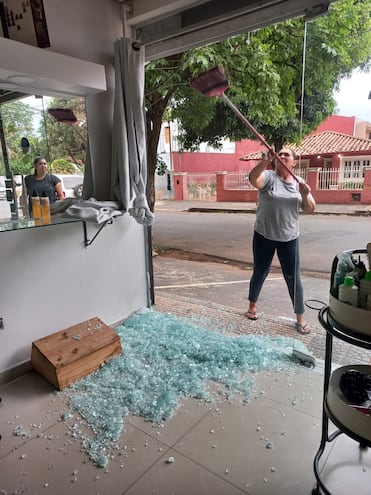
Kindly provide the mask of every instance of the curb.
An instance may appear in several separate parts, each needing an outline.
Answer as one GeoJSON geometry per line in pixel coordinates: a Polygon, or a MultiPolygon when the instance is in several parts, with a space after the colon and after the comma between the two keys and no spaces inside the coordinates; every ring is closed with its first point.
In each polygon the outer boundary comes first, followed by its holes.
{"type": "MultiPolygon", "coordinates": [[[[256,213],[256,209],[240,209],[218,208],[196,207],[192,207],[187,209],[183,210],[188,212],[217,213],[236,213],[241,214],[245,213],[254,214],[256,213]]],[[[371,210],[358,210],[347,212],[325,211],[315,211],[310,215],[337,215],[360,216],[371,216],[371,210]]]]}

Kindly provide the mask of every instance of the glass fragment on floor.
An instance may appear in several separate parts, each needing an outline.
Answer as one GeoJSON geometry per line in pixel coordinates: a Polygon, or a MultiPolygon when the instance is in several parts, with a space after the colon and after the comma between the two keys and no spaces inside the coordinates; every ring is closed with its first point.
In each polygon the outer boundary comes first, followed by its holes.
{"type": "Polygon", "coordinates": [[[67,399],[69,411],[62,413],[62,419],[69,422],[69,431],[96,465],[104,468],[108,462],[110,449],[115,447],[123,428],[123,418],[128,415],[137,415],[158,424],[171,417],[183,397],[189,397],[210,401],[223,401],[237,394],[246,402],[256,394],[254,374],[261,371],[297,368],[299,364],[292,357],[292,343],[303,352],[309,352],[301,342],[287,337],[256,335],[233,336],[205,329],[175,316],[144,309],[128,319],[125,323],[116,328],[121,340],[123,354],[115,358],[90,375],[80,380],[61,392],[67,399]],[[217,386],[217,392],[210,390],[208,386],[214,381],[217,386]]]}

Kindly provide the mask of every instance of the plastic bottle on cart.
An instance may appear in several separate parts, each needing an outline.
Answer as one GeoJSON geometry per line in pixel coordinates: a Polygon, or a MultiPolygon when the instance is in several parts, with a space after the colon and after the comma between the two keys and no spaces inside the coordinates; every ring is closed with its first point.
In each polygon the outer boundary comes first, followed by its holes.
{"type": "Polygon", "coordinates": [[[344,283],[339,286],[339,301],[343,302],[355,307],[358,307],[358,288],[355,284],[354,278],[350,276],[345,276],[344,283]]]}
{"type": "Polygon", "coordinates": [[[370,294],[371,296],[371,271],[367,271],[365,275],[365,277],[360,280],[359,297],[359,306],[364,309],[366,309],[368,298],[369,300],[371,299],[370,294]]]}
{"type": "Polygon", "coordinates": [[[344,283],[345,276],[355,269],[354,261],[350,252],[345,251],[340,254],[338,258],[338,261],[335,274],[334,275],[333,292],[336,298],[338,296],[339,286],[344,283]]]}

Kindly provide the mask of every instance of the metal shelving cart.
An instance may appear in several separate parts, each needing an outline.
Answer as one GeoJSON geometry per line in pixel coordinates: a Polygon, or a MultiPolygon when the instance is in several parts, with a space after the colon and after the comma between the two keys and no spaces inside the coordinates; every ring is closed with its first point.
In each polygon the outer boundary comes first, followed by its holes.
{"type": "MultiPolygon", "coordinates": [[[[322,434],[319,448],[314,459],[314,471],[317,483],[311,495],[318,495],[322,493],[326,495],[331,495],[331,493],[326,487],[321,477],[319,462],[327,444],[336,439],[340,434],[344,434],[358,442],[361,449],[371,447],[371,440],[364,437],[355,431],[353,425],[349,424],[338,417],[329,404],[328,395],[331,377],[333,341],[334,337],[355,346],[367,349],[371,349],[371,335],[360,333],[343,326],[332,318],[329,305],[320,310],[318,318],[326,333],[325,359],[324,374],[323,407],[322,418],[322,434]],[[338,429],[329,435],[329,419],[338,429]]],[[[336,268],[337,258],[335,258],[332,269],[331,282],[331,288],[334,278],[334,272],[336,268]]],[[[367,252],[364,250],[354,250],[352,252],[357,254],[367,252]]],[[[369,417],[370,424],[371,426],[371,417],[369,417]]]]}

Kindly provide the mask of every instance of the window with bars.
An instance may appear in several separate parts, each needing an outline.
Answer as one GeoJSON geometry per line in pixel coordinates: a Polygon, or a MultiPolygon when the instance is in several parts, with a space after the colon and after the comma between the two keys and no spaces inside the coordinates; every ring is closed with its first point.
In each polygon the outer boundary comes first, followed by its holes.
{"type": "Polygon", "coordinates": [[[343,179],[359,180],[364,178],[364,171],[365,167],[370,167],[371,159],[368,157],[356,157],[353,159],[345,159],[343,160],[341,168],[343,179]]]}

